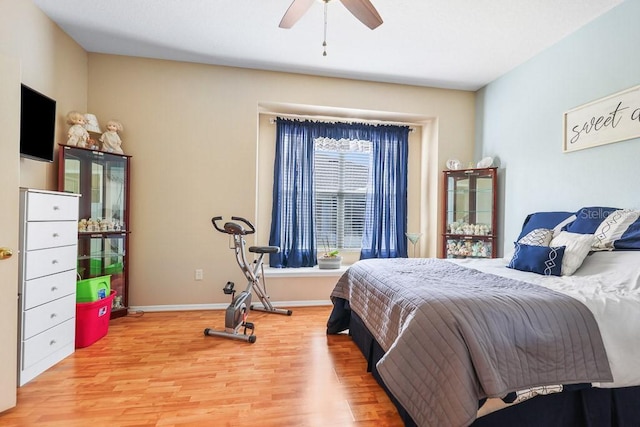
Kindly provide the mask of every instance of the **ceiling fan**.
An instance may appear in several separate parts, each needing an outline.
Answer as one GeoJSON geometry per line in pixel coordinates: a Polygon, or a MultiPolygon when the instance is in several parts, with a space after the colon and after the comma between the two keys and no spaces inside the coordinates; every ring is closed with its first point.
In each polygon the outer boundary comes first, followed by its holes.
{"type": "MultiPolygon", "coordinates": [[[[383,23],[382,19],[375,8],[369,0],[340,0],[343,5],[359,20],[368,27],[373,30],[383,23]]],[[[293,0],[282,19],[278,27],[287,29],[292,27],[308,10],[316,0],[293,0]]],[[[322,0],[326,5],[330,0],[322,0]]]]}
{"type": "MultiPolygon", "coordinates": [[[[365,25],[373,30],[383,23],[382,19],[375,8],[369,0],[340,0],[343,5],[359,20],[365,25]]],[[[291,28],[308,10],[316,0],[293,0],[280,22],[279,27],[285,29],[291,28]]],[[[324,4],[324,38],[323,45],[324,49],[323,56],[327,56],[326,49],[327,17],[327,5],[332,0],[321,0],[324,4]]]]}

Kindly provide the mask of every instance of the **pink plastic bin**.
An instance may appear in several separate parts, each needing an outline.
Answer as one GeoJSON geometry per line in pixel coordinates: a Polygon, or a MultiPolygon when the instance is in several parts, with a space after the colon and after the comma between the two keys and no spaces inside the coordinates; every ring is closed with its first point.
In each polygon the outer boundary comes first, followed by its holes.
{"type": "Polygon", "coordinates": [[[110,318],[112,302],[116,294],[116,290],[112,290],[109,296],[94,302],[80,303],[76,303],[76,321],[75,344],[75,348],[82,348],[87,347],[99,340],[107,334],[110,318]]]}

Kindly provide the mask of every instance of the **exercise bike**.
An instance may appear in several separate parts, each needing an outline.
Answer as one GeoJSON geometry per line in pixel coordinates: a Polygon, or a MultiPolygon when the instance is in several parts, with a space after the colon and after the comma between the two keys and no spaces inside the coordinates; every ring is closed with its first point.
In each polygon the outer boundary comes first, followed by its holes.
{"type": "Polygon", "coordinates": [[[225,311],[225,327],[224,332],[207,328],[203,331],[205,336],[217,336],[247,341],[253,344],[256,340],[253,323],[247,321],[248,309],[253,310],[285,315],[292,315],[292,310],[278,309],[273,306],[267,294],[263,277],[263,259],[265,254],[279,253],[280,249],[276,246],[249,246],[248,251],[255,254],[260,254],[251,263],[247,261],[245,253],[245,241],[244,236],[255,233],[255,227],[245,218],[231,216],[231,222],[226,222],[221,228],[217,223],[223,219],[220,215],[211,219],[214,228],[218,231],[233,236],[233,247],[237,263],[248,280],[247,287],[236,296],[233,282],[227,282],[223,289],[224,294],[231,295],[232,301],[225,311]],[[253,306],[251,303],[252,289],[261,301],[262,306],[253,306]]]}

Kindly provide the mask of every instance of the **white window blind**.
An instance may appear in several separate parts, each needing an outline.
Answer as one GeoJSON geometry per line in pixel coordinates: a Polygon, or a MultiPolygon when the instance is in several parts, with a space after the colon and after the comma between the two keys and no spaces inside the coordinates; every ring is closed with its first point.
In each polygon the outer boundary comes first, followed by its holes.
{"type": "Polygon", "coordinates": [[[319,138],[314,141],[315,145],[314,154],[315,167],[314,171],[315,193],[315,229],[318,249],[323,252],[327,250],[340,249],[359,249],[361,245],[364,223],[367,184],[372,157],[372,149],[370,141],[323,138],[319,138]]]}

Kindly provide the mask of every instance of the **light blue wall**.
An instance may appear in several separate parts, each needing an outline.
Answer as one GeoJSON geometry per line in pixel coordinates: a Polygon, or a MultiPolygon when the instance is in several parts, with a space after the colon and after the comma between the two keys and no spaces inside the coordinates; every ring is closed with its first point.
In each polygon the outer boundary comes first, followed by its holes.
{"type": "Polygon", "coordinates": [[[640,0],[628,0],[522,65],[486,86],[477,93],[476,140],[476,158],[491,156],[499,159],[502,172],[500,179],[499,220],[503,247],[510,250],[525,217],[529,212],[555,210],[575,211],[583,206],[608,206],[628,208],[640,208],[640,138],[568,153],[562,153],[563,131],[563,113],[575,107],[640,84],[640,0]]]}

